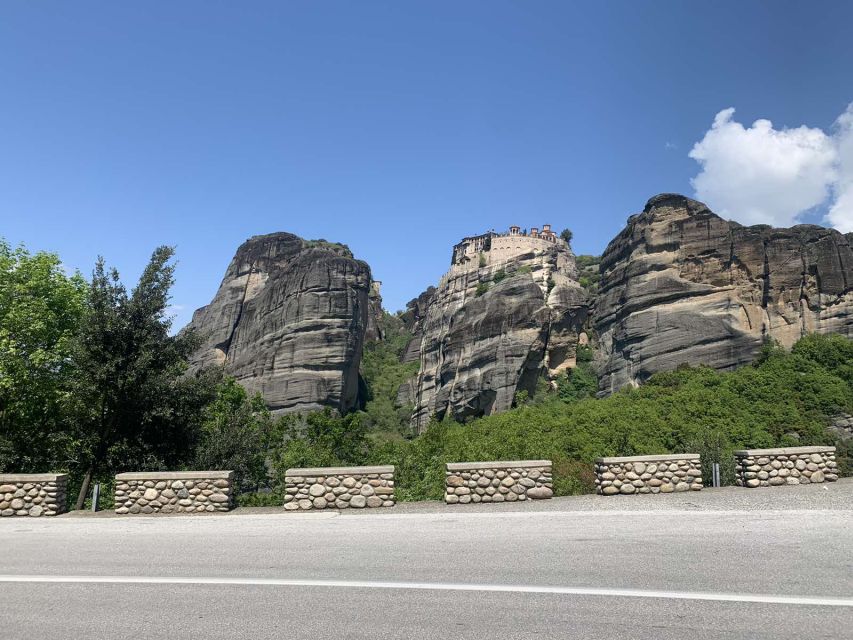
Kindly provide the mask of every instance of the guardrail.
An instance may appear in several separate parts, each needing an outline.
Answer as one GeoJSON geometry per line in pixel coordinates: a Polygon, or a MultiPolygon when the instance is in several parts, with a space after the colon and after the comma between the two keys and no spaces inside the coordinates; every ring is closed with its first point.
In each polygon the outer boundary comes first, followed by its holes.
{"type": "Polygon", "coordinates": [[[364,467],[289,468],[285,473],[285,510],[308,510],[332,508],[338,509],[391,507],[395,506],[394,466],[368,466],[364,467]]]}
{"type": "Polygon", "coordinates": [[[118,474],[115,479],[115,513],[119,515],[128,515],[162,513],[196,513],[222,511],[228,511],[234,507],[233,483],[234,471],[212,471],[156,472],[139,472],[118,474]]]}
{"type": "Polygon", "coordinates": [[[838,480],[838,476],[835,447],[822,446],[742,450],[734,452],[736,460],[736,485],[751,488],[831,482],[838,480]]]}
{"type": "Polygon", "coordinates": [[[666,454],[662,455],[619,457],[609,457],[597,458],[595,467],[596,482],[596,492],[601,495],[620,495],[669,493],[703,489],[700,454],[666,454]]]}
{"type": "Polygon", "coordinates": [[[45,474],[0,474],[0,517],[24,516],[29,517],[51,516],[60,514],[66,511],[67,474],[53,473],[45,474]]]}
{"type": "Polygon", "coordinates": [[[445,488],[445,503],[450,504],[489,503],[509,502],[552,498],[553,491],[552,463],[548,460],[529,460],[527,461],[500,461],[448,463],[446,467],[445,488]]]}

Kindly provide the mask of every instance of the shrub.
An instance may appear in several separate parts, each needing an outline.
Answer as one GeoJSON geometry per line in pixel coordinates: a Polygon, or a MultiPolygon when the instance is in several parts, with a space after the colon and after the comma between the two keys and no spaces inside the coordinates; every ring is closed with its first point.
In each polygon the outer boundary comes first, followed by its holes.
{"type": "MultiPolygon", "coordinates": [[[[399,500],[441,500],[444,490],[444,463],[471,460],[549,459],[553,462],[555,495],[586,493],[594,490],[593,464],[596,457],[690,452],[702,454],[704,481],[710,485],[710,463],[720,461],[723,484],[733,482],[733,449],[836,443],[827,427],[830,417],[840,411],[853,412],[853,390],[845,378],[847,361],[844,354],[848,346],[834,338],[809,338],[790,354],[769,346],[760,361],[732,372],[718,372],[705,367],[685,368],[652,376],[643,387],[621,391],[601,400],[592,397],[596,384],[590,361],[591,351],[578,350],[578,366],[558,382],[556,392],[544,393],[539,385],[532,401],[525,390],[518,393],[515,409],[460,424],[448,418],[432,421],[424,433],[413,439],[370,438],[357,416],[338,417],[328,411],[301,418],[289,416],[282,446],[274,457],[281,472],[286,466],[325,466],[335,464],[394,464],[397,468],[397,495],[399,500]]],[[[841,473],[850,473],[851,445],[838,442],[838,457],[841,473]]],[[[273,500],[266,497],[245,497],[247,501],[273,500]]]]}
{"type": "Polygon", "coordinates": [[[219,385],[214,401],[206,408],[201,429],[201,437],[196,449],[194,459],[189,466],[195,469],[226,469],[235,471],[234,484],[237,491],[248,490],[258,491],[262,486],[268,486],[266,455],[270,447],[273,430],[273,421],[259,393],[250,399],[244,388],[232,378],[227,378],[219,385]]]}
{"type": "Polygon", "coordinates": [[[409,419],[412,410],[396,406],[397,394],[400,386],[417,374],[419,362],[402,363],[401,359],[412,337],[411,333],[407,331],[401,319],[384,312],[380,322],[384,339],[365,345],[361,366],[361,372],[367,391],[367,399],[362,416],[364,425],[372,431],[390,434],[410,434],[409,419]]]}
{"type": "Polygon", "coordinates": [[[554,490],[556,495],[573,495],[595,493],[595,474],[593,465],[585,461],[558,456],[554,456],[552,463],[554,490]]]}

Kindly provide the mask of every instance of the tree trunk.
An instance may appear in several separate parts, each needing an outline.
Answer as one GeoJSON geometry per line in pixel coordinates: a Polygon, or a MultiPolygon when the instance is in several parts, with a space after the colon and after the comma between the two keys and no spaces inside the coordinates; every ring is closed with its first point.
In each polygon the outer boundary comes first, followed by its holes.
{"type": "Polygon", "coordinates": [[[93,468],[91,465],[87,470],[85,475],[79,492],[75,508],[77,510],[82,510],[84,506],[86,497],[88,494],[89,488],[93,474],[93,468]]]}

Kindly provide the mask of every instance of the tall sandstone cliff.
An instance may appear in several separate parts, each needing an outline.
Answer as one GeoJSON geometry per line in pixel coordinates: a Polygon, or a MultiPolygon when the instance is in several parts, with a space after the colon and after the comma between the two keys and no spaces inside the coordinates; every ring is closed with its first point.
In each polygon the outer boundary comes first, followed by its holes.
{"type": "Polygon", "coordinates": [[[703,204],[680,195],[663,194],[650,199],[643,212],[630,218],[626,227],[607,247],[601,259],[601,285],[595,306],[594,323],[597,330],[602,391],[608,393],[627,385],[643,383],[652,373],[675,369],[679,364],[706,365],[723,371],[754,360],[767,338],[789,347],[807,332],[836,333],[853,338],[853,253],[850,238],[836,231],[813,225],[800,225],[787,229],[741,225],[718,217],[703,204]]]}
{"type": "Polygon", "coordinates": [[[545,241],[525,236],[485,235],[457,245],[451,268],[434,290],[429,290],[411,302],[406,315],[417,338],[406,351],[405,359],[420,359],[420,370],[415,380],[402,388],[398,401],[411,399],[415,406],[411,424],[422,432],[432,416],[462,419],[470,416],[489,415],[510,408],[518,391],[533,392],[543,372],[555,375],[574,364],[578,335],[586,321],[588,309],[585,293],[578,284],[574,256],[563,240],[545,241]]]}
{"type": "Polygon", "coordinates": [[[191,361],[194,366],[223,365],[250,393],[261,392],[271,410],[280,412],[313,410],[328,406],[343,413],[359,405],[359,363],[369,326],[373,340],[379,337],[370,315],[382,307],[368,264],[353,258],[347,247],[323,241],[307,241],[287,232],[251,237],[239,247],[212,302],[196,311],[189,326],[199,331],[206,341],[191,361]]]}

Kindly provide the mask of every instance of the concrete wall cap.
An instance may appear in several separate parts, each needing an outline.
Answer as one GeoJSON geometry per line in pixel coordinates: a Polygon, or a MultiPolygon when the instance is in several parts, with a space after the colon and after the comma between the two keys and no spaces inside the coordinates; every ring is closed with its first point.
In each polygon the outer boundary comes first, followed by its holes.
{"type": "Polygon", "coordinates": [[[663,455],[633,456],[623,457],[607,457],[597,458],[596,461],[599,464],[610,464],[632,462],[657,462],[681,460],[700,460],[700,454],[665,454],[663,455]]]}
{"type": "Polygon", "coordinates": [[[804,446],[802,447],[795,447],[768,449],[762,449],[740,450],[734,451],[734,455],[739,457],[758,456],[787,455],[798,454],[821,453],[835,453],[837,448],[830,446],[804,446]]]}
{"type": "Polygon", "coordinates": [[[45,474],[0,474],[0,483],[35,482],[55,482],[63,479],[67,479],[68,474],[58,473],[47,473],[45,474]]]}
{"type": "Polygon", "coordinates": [[[186,479],[190,480],[225,479],[232,479],[235,471],[215,470],[210,470],[206,471],[157,472],[135,472],[116,474],[115,480],[182,480],[186,479]]]}
{"type": "Polygon", "coordinates": [[[549,460],[524,460],[520,461],[497,461],[475,462],[446,463],[446,467],[447,471],[461,471],[472,470],[495,469],[518,468],[541,467],[551,467],[553,463],[549,460]]]}
{"type": "Polygon", "coordinates": [[[300,468],[287,469],[284,476],[320,476],[343,475],[376,474],[386,474],[395,472],[395,466],[373,466],[351,467],[300,468]]]}

